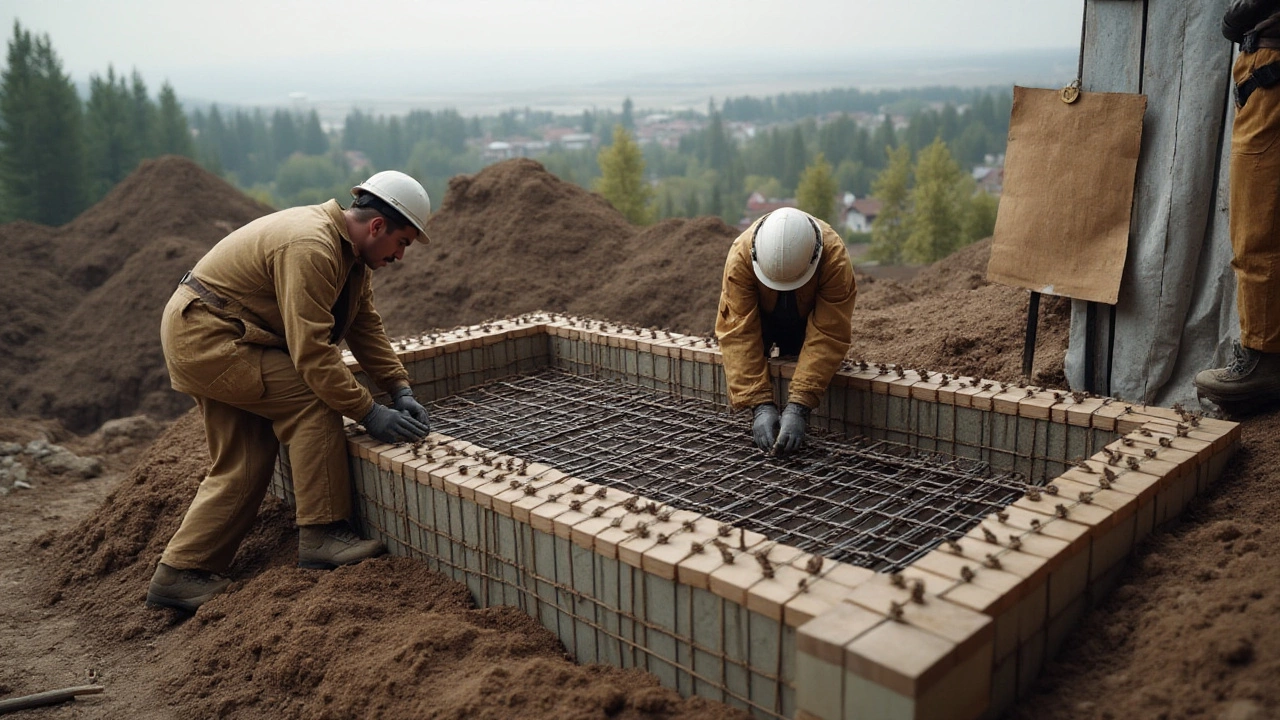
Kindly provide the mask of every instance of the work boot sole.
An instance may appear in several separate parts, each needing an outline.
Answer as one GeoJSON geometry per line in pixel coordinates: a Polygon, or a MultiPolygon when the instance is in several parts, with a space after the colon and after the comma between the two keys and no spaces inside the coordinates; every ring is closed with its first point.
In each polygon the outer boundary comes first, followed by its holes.
{"type": "Polygon", "coordinates": [[[326,560],[304,560],[300,559],[297,564],[298,569],[332,570],[342,566],[357,564],[365,560],[385,554],[386,550],[383,548],[375,554],[352,559],[344,562],[337,562],[326,560]]]}
{"type": "Polygon", "coordinates": [[[1256,393],[1247,393],[1238,395],[1218,393],[1197,389],[1197,399],[1201,401],[1207,401],[1220,409],[1223,414],[1229,417],[1240,418],[1263,413],[1280,407],[1280,399],[1269,395],[1260,395],[1256,393]]]}
{"type": "Polygon", "coordinates": [[[153,608],[167,608],[193,614],[197,611],[198,607],[207,602],[215,596],[217,592],[193,598],[181,599],[161,595],[149,590],[146,599],[146,606],[153,608]]]}
{"type": "Polygon", "coordinates": [[[299,560],[296,567],[303,569],[326,570],[333,570],[340,566],[340,564],[326,561],[303,561],[299,560]]]}

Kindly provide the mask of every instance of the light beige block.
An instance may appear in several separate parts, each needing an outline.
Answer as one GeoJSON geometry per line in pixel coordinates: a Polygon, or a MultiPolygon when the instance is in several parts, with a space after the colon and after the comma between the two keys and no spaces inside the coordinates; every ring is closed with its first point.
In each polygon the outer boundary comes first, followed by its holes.
{"type": "Polygon", "coordinates": [[[796,692],[797,718],[806,715],[823,720],[843,720],[843,690],[845,645],[887,619],[857,606],[839,603],[826,612],[801,625],[796,632],[796,692]]]}

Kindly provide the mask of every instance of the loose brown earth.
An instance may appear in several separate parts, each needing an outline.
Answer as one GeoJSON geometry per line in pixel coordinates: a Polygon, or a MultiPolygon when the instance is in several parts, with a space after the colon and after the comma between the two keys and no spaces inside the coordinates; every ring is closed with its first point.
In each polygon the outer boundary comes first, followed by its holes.
{"type": "MultiPolygon", "coordinates": [[[[146,164],[103,203],[61,229],[21,224],[0,225],[0,302],[0,441],[54,440],[80,454],[102,456],[109,474],[89,481],[32,473],[33,488],[0,495],[0,698],[98,681],[108,692],[59,707],[26,712],[26,717],[165,718],[174,717],[733,717],[735,712],[714,703],[680,699],[644,673],[572,664],[552,635],[514,609],[474,609],[463,587],[406,559],[382,559],[328,574],[293,569],[294,535],[286,508],[269,499],[235,563],[232,589],[189,620],[143,607],[146,578],[199,482],[208,461],[198,417],[180,414],[191,402],[168,391],[154,335],[160,309],[178,276],[227,231],[267,210],[187,162],[170,158],[146,164]],[[107,419],[143,412],[167,422],[160,439],[81,435],[107,419]]],[[[1191,507],[1181,524],[1146,541],[1116,594],[1089,613],[1058,661],[1048,666],[1034,696],[1015,709],[1016,718],[1260,718],[1280,716],[1280,521],[1278,493],[1279,413],[1246,422],[1244,448],[1219,485],[1191,507]]],[[[514,161],[456,180],[430,227],[433,243],[378,277],[379,305],[393,334],[409,334],[537,309],[571,312],[699,334],[709,333],[725,250],[735,233],[717,220],[669,221],[640,231],[628,225],[598,197],[559,181],[531,161],[514,161]]],[[[852,357],[1005,380],[1019,376],[1026,294],[982,281],[989,244],[979,243],[901,283],[860,276],[852,357]]],[[[1052,302],[1043,310],[1034,383],[1061,385],[1067,303],[1052,302]]]]}

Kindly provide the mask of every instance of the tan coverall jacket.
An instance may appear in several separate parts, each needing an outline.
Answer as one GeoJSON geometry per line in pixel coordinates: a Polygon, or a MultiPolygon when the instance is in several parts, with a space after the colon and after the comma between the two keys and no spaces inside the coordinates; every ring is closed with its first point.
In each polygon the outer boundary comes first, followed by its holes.
{"type": "Polygon", "coordinates": [[[393,351],[372,300],[371,272],[359,261],[347,233],[341,205],[334,200],[322,205],[287,209],[253,221],[224,238],[197,263],[192,274],[216,297],[202,298],[196,290],[181,284],[165,309],[160,336],[173,387],[194,397],[204,417],[212,464],[180,528],[165,550],[164,562],[175,568],[224,571],[254,520],[272,474],[280,442],[287,446],[299,526],[348,519],[351,509],[351,490],[341,415],[360,420],[374,401],[344,364],[338,344],[344,339],[364,370],[386,391],[409,385],[408,375],[393,351]]]}
{"type": "MultiPolygon", "coordinates": [[[[826,222],[818,221],[824,237],[820,266],[810,281],[795,291],[800,316],[807,317],[805,338],[790,385],[788,401],[812,408],[817,406],[851,345],[851,317],[857,293],[852,264],[842,239],[826,222]]],[[[735,410],[774,401],[762,333],[761,312],[773,312],[779,293],[758,282],[752,267],[750,242],[759,220],[736,239],[729,252],[724,271],[716,328],[728,385],[730,404],[735,410]]]]}

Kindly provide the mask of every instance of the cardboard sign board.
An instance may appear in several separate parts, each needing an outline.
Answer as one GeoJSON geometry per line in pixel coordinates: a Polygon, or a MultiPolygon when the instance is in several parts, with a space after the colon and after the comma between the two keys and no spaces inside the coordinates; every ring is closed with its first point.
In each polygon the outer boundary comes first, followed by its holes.
{"type": "Polygon", "coordinates": [[[1061,91],[1015,87],[1005,162],[1004,180],[987,274],[989,281],[1039,292],[1111,304],[1116,304],[1126,255],[1146,96],[1137,94],[1081,92],[1074,103],[1064,103],[1061,91]]]}

